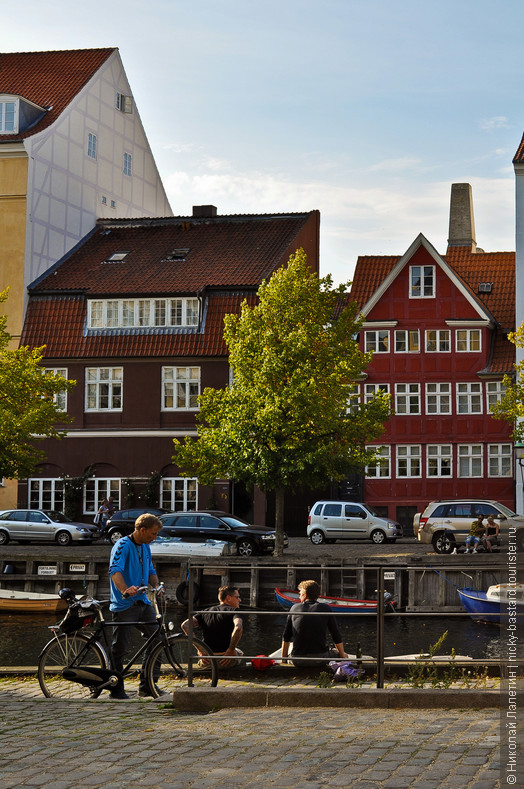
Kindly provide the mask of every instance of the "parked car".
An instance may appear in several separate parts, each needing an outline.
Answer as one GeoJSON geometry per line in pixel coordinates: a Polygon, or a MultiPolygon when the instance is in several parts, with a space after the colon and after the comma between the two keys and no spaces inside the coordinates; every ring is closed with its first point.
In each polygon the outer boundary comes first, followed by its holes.
{"type": "Polygon", "coordinates": [[[44,541],[53,541],[60,545],[69,545],[73,542],[90,542],[99,538],[100,534],[97,526],[93,524],[75,523],[68,518],[62,513],[57,511],[16,509],[3,511],[0,515],[0,545],[5,545],[11,540],[21,542],[44,541]]]}
{"type": "Polygon", "coordinates": [[[473,520],[481,516],[486,519],[488,515],[493,515],[500,525],[500,537],[507,542],[510,526],[518,527],[517,532],[517,541],[521,548],[524,523],[524,516],[518,515],[501,503],[491,500],[460,499],[456,500],[434,501],[428,504],[422,513],[416,513],[414,520],[414,531],[419,542],[432,545],[435,552],[443,554],[451,553],[457,546],[463,544],[470,531],[473,520]]]}
{"type": "MultiPolygon", "coordinates": [[[[235,543],[237,555],[248,557],[273,551],[275,544],[275,533],[274,529],[249,524],[236,516],[222,512],[205,511],[177,512],[160,516],[163,528],[159,535],[164,536],[180,537],[182,540],[192,542],[210,539],[235,543]]],[[[288,547],[288,537],[284,534],[284,547],[288,547]]]]}
{"type": "Polygon", "coordinates": [[[144,513],[150,513],[154,515],[161,515],[168,512],[166,509],[153,507],[143,507],[141,508],[131,508],[115,511],[109,519],[102,531],[102,536],[113,544],[124,536],[131,534],[134,530],[134,525],[137,518],[144,513]]]}
{"type": "Polygon", "coordinates": [[[379,516],[372,508],[365,504],[353,502],[333,501],[319,501],[314,504],[310,511],[308,519],[307,534],[313,544],[332,543],[339,539],[369,539],[376,544],[381,544],[387,542],[394,543],[397,537],[401,537],[403,533],[402,526],[393,520],[379,516]]]}

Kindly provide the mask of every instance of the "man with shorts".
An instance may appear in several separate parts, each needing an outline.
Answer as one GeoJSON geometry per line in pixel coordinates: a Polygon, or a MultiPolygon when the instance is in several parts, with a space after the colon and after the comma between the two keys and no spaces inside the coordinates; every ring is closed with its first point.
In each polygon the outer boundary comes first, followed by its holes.
{"type": "MultiPolygon", "coordinates": [[[[202,639],[211,649],[215,655],[222,655],[223,659],[219,661],[219,666],[228,667],[235,664],[243,653],[237,646],[241,638],[243,630],[242,618],[234,612],[239,608],[241,600],[237,587],[223,586],[218,589],[218,604],[193,617],[193,628],[202,628],[202,639]]],[[[189,618],[181,624],[182,631],[187,635],[189,631],[189,618]]]]}

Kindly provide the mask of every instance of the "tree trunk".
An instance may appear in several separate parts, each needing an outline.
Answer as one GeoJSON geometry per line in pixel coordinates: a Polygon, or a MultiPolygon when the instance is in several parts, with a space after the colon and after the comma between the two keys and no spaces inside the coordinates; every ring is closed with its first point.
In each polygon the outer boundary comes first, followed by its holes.
{"type": "Polygon", "coordinates": [[[276,534],[274,556],[279,557],[283,556],[284,544],[284,500],[285,488],[277,488],[275,491],[275,530],[276,534]]]}

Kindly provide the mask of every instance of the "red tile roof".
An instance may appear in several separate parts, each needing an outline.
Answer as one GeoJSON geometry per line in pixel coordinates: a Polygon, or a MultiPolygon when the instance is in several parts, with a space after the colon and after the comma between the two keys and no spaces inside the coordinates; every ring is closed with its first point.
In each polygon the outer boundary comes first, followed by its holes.
{"type": "Polygon", "coordinates": [[[515,155],[513,159],[513,163],[520,163],[524,162],[524,133],[520,143],[520,144],[515,155]]]}
{"type": "Polygon", "coordinates": [[[42,107],[52,107],[36,125],[27,131],[19,134],[8,134],[0,135],[0,141],[12,141],[24,138],[41,131],[54,122],[89,80],[116,49],[112,48],[12,53],[0,53],[0,93],[20,96],[42,107]]]}

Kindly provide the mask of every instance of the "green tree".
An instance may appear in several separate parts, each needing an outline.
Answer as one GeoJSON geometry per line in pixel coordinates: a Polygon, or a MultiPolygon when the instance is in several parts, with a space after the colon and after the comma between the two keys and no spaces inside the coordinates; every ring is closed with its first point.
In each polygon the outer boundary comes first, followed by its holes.
{"type": "MultiPolygon", "coordinates": [[[[524,440],[524,361],[515,365],[515,377],[507,375],[503,377],[503,382],[505,390],[500,402],[493,405],[490,410],[493,416],[498,419],[506,419],[513,427],[513,431],[512,436],[514,440],[520,442],[524,440]]],[[[508,334],[508,338],[517,348],[524,348],[524,323],[519,326],[515,332],[508,334]]]]}
{"type": "MultiPolygon", "coordinates": [[[[66,424],[73,420],[58,407],[54,396],[60,392],[71,390],[76,383],[47,371],[41,366],[44,348],[21,347],[17,349],[8,349],[11,337],[6,328],[7,315],[0,315],[0,477],[17,478],[29,476],[46,455],[35,445],[43,439],[51,437],[60,438],[66,434],[55,427],[56,423],[66,424]]],[[[6,302],[8,290],[0,292],[0,303],[6,302]]]]}
{"type": "Polygon", "coordinates": [[[320,279],[308,267],[305,253],[299,249],[287,264],[259,287],[257,306],[251,307],[244,300],[240,314],[226,315],[224,334],[233,373],[233,385],[224,389],[206,388],[199,399],[198,439],[175,440],[174,461],[189,475],[196,475],[201,483],[210,484],[219,476],[250,482],[276,494],[276,556],[283,553],[284,490],[324,485],[329,478],[340,480],[353,468],[362,466],[372,458],[364,445],[379,436],[390,413],[388,395],[380,395],[354,409],[347,409],[350,388],[370,361],[371,356],[360,352],[356,338],[361,322],[357,317],[357,304],[346,304],[343,285],[333,289],[330,276],[320,279]]]}

